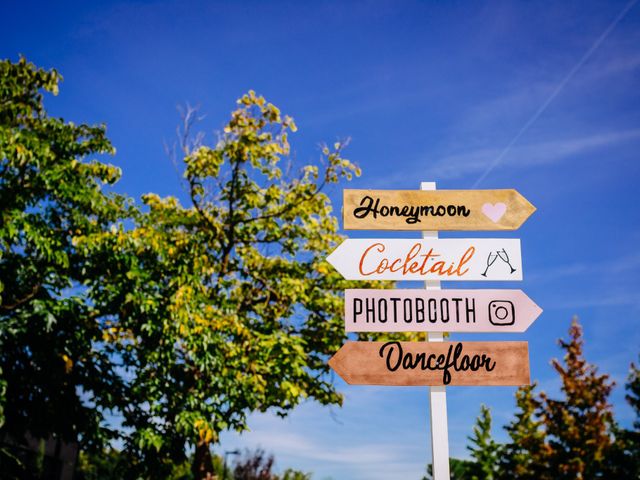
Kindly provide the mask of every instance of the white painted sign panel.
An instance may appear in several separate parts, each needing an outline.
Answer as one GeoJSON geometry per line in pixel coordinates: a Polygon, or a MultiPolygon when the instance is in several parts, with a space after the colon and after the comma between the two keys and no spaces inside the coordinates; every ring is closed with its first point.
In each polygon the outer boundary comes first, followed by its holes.
{"type": "Polygon", "coordinates": [[[522,281],[522,266],[520,240],[499,238],[483,239],[347,239],[326,258],[347,280],[417,280],[466,281],[522,281]]]}

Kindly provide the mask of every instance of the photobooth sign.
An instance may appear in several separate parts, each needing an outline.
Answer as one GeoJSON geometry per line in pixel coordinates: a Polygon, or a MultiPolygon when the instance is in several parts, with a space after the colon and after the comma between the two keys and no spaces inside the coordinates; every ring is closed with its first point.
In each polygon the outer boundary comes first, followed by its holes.
{"type": "Polygon", "coordinates": [[[345,290],[345,332],[427,332],[427,342],[347,342],[329,361],[330,367],[349,384],[368,385],[429,386],[434,480],[449,480],[448,434],[445,387],[482,385],[511,386],[529,385],[530,381],[528,342],[443,342],[443,332],[492,333],[524,332],[543,311],[522,290],[440,290],[440,281],[520,281],[523,277],[520,239],[499,238],[438,239],[438,230],[514,230],[520,227],[536,208],[515,190],[435,190],[435,183],[424,182],[421,190],[344,190],[343,228],[358,230],[423,230],[423,239],[347,239],[326,258],[346,280],[423,280],[427,289],[405,289],[387,290],[353,289],[345,290]]]}
{"type": "Polygon", "coordinates": [[[521,290],[433,290],[411,289],[381,290],[369,289],[347,289],[345,293],[345,331],[350,332],[491,332],[499,333],[514,332],[524,332],[541,313],[541,309],[521,290]]]}

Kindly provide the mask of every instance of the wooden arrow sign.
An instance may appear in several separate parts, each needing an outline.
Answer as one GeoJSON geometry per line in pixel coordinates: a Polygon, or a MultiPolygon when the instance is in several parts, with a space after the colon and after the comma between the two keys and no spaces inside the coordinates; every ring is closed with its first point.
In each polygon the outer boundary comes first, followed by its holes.
{"type": "Polygon", "coordinates": [[[508,281],[522,280],[520,240],[516,239],[427,239],[419,240],[397,239],[347,239],[335,249],[327,259],[347,280],[441,280],[508,281]]]}
{"type": "Polygon", "coordinates": [[[515,190],[435,190],[431,191],[411,190],[362,190],[344,189],[343,220],[344,229],[363,230],[514,230],[520,227],[535,210],[534,206],[515,190]]]}
{"type": "Polygon", "coordinates": [[[434,290],[410,289],[386,290],[365,289],[347,289],[345,293],[345,331],[351,332],[524,332],[543,311],[521,290],[434,290]]]}
{"type": "Polygon", "coordinates": [[[331,368],[349,384],[368,385],[418,386],[423,385],[437,386],[450,385],[491,385],[518,386],[530,384],[528,342],[391,342],[348,342],[328,361],[331,368]]]}

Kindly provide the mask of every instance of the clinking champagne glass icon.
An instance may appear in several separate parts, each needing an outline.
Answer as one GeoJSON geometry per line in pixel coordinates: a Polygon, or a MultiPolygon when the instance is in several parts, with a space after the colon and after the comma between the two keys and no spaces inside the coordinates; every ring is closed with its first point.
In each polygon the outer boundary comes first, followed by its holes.
{"type": "Polygon", "coordinates": [[[510,269],[511,269],[510,273],[513,273],[517,270],[510,264],[509,257],[505,249],[504,248],[500,251],[496,252],[500,259],[509,265],[510,269]]]}
{"type": "Polygon", "coordinates": [[[495,262],[498,257],[498,254],[494,254],[490,252],[487,258],[487,266],[485,270],[481,275],[485,277],[487,276],[487,272],[490,266],[495,262]]]}

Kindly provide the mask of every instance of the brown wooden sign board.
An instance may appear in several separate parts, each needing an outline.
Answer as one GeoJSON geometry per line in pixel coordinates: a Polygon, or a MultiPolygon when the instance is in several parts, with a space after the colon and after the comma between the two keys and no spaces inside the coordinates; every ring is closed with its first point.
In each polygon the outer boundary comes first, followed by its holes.
{"type": "Polygon", "coordinates": [[[435,190],[431,191],[411,190],[366,190],[344,189],[343,194],[343,225],[345,230],[481,230],[489,231],[500,230],[514,230],[520,227],[536,209],[533,205],[514,189],[494,190],[435,190]]]}
{"type": "Polygon", "coordinates": [[[528,342],[393,342],[347,342],[329,361],[330,367],[349,384],[403,386],[441,386],[446,385],[457,386],[521,386],[530,384],[528,342]]]}

